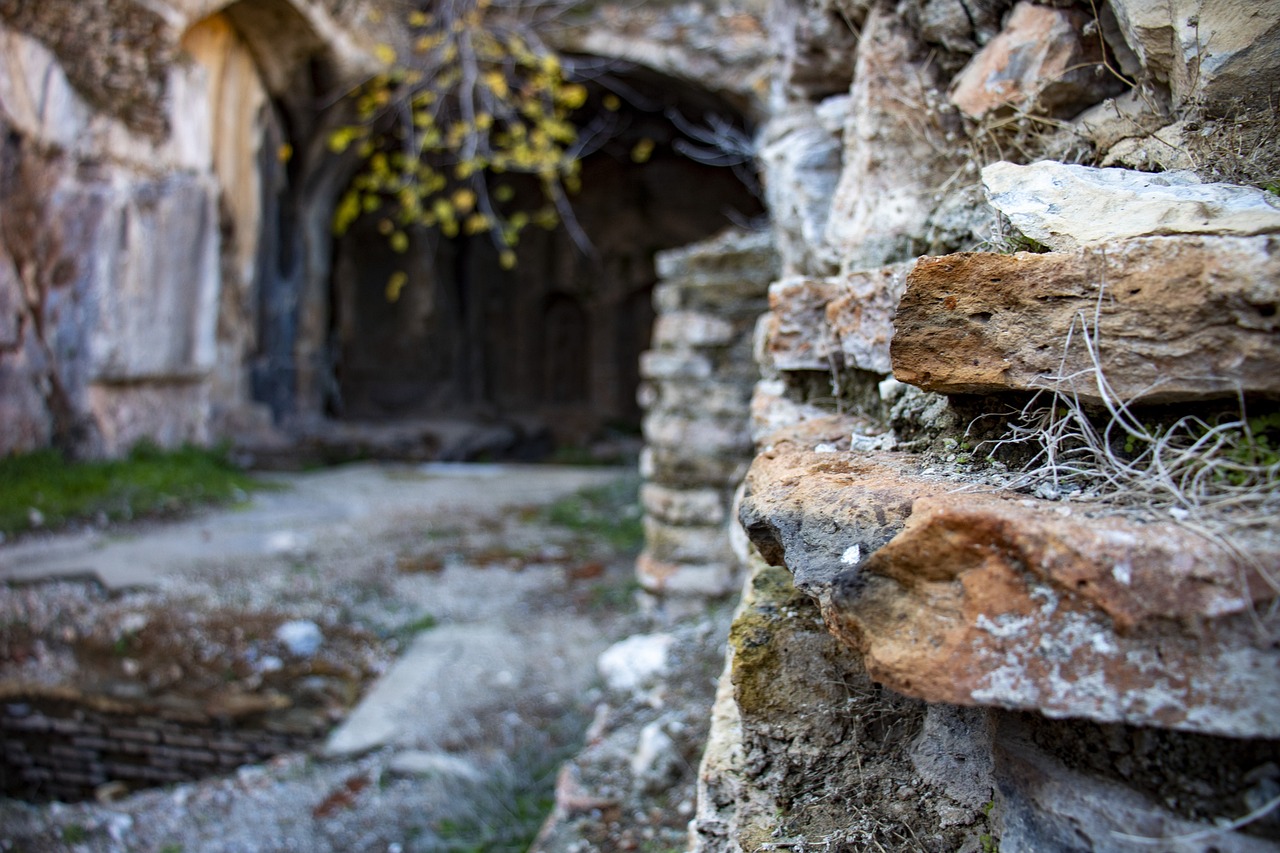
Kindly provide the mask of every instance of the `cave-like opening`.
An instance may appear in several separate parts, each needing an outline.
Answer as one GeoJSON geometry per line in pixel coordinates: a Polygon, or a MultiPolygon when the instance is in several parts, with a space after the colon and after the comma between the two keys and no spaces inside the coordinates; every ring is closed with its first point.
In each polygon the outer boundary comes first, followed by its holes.
{"type": "Polygon", "coordinates": [[[690,147],[711,151],[698,129],[728,130],[743,140],[751,131],[743,117],[725,100],[693,85],[640,68],[612,72],[590,85],[591,95],[578,120],[607,119],[608,140],[582,160],[581,188],[571,199],[577,222],[590,240],[591,252],[581,251],[563,224],[553,230],[529,228],[521,238],[516,268],[503,270],[495,245],[484,235],[448,239],[422,228],[411,233],[407,252],[395,252],[377,230],[376,216],[363,216],[334,241],[331,281],[332,331],[329,343],[333,374],[327,414],[343,421],[381,424],[417,420],[507,420],[563,445],[580,445],[612,432],[639,433],[638,356],[650,343],[655,252],[695,242],[762,215],[764,209],[748,174],[708,162],[690,147]],[[397,269],[407,273],[409,282],[395,302],[388,301],[385,284],[397,269]]]}

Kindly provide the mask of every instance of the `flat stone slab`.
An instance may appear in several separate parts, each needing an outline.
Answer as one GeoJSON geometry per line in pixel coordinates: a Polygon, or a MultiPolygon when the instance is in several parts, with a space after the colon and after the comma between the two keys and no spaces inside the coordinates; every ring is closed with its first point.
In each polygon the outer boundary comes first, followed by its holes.
{"type": "Polygon", "coordinates": [[[793,572],[797,587],[818,598],[832,632],[862,653],[871,676],[895,690],[932,702],[990,706],[1236,737],[1280,737],[1280,656],[1264,617],[1277,595],[1274,579],[1280,576],[1280,540],[1268,536],[1224,546],[1172,523],[1138,523],[1098,509],[1007,494],[960,491],[961,484],[920,474],[910,457],[889,455],[872,459],[853,453],[822,453],[784,444],[758,457],[748,477],[740,518],[762,557],[793,572]]]}
{"type": "Polygon", "coordinates": [[[1114,398],[1155,403],[1235,396],[1241,392],[1280,397],[1280,237],[1160,237],[1138,238],[1070,252],[1001,254],[967,253],[921,258],[908,277],[906,291],[898,308],[891,351],[894,375],[903,382],[940,393],[990,393],[1056,388],[1090,402],[1102,400],[1095,358],[1114,398]]]}
{"type": "Polygon", "coordinates": [[[1148,173],[1118,168],[1098,168],[1047,161],[1026,165],[998,162],[982,169],[983,186],[991,205],[1007,216],[1023,234],[1055,249],[1067,251],[1139,236],[1215,235],[1246,236],[1280,233],[1280,205],[1274,195],[1252,187],[1218,183],[1204,184],[1191,172],[1148,173]]]}

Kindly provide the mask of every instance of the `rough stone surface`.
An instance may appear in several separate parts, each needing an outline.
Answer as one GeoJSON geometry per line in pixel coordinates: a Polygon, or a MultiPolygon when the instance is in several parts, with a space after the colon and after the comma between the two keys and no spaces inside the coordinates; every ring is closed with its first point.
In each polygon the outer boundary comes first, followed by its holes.
{"type": "Polygon", "coordinates": [[[1280,75],[1280,45],[1276,37],[1280,30],[1280,10],[1272,4],[1233,0],[1209,3],[1181,0],[1153,3],[1137,0],[1112,0],[1111,5],[1124,38],[1151,77],[1170,86],[1176,105],[1247,99],[1272,90],[1280,75]]]}
{"type": "MultiPolygon", "coordinates": [[[[1171,787],[1162,793],[1156,784],[1147,791],[1135,790],[1134,782],[1145,788],[1153,779],[1142,779],[1141,763],[1158,766],[1160,760],[1152,753],[1164,748],[1166,758],[1185,749],[1172,741],[1153,737],[1150,730],[1109,727],[1100,741],[1087,745],[1127,770],[1121,774],[1101,774],[1080,764],[1083,728],[1028,715],[995,713],[989,724],[996,747],[993,754],[997,793],[994,806],[1001,818],[1000,847],[1015,850],[1089,850],[1140,853],[1155,849],[1177,853],[1204,853],[1207,849],[1228,853],[1269,853],[1277,848],[1273,837],[1249,835],[1260,828],[1254,824],[1234,832],[1225,818],[1219,825],[1204,819],[1189,819],[1184,801],[1197,799],[1191,788],[1210,789],[1203,781],[1221,774],[1237,751],[1263,756],[1274,747],[1263,742],[1205,738],[1199,747],[1206,753],[1199,763],[1183,769],[1193,784],[1178,791],[1179,781],[1173,773],[1157,773],[1171,787]],[[1076,743],[1051,751],[1043,745],[1061,738],[1076,743]]],[[[1265,783],[1251,791],[1274,790],[1276,775],[1263,765],[1246,759],[1244,765],[1262,769],[1253,778],[1265,783]]],[[[1264,804],[1266,794],[1259,800],[1249,798],[1228,808],[1240,816],[1264,804]]]]}
{"type": "MultiPolygon", "coordinates": [[[[834,257],[824,244],[824,235],[841,168],[841,132],[844,120],[833,130],[825,127],[817,108],[807,103],[799,103],[772,117],[763,130],[759,158],[768,176],[765,189],[785,274],[816,274],[833,271],[837,265],[834,257]]],[[[847,105],[848,97],[827,99],[833,103],[847,105]]]]}
{"type": "Polygon", "coordinates": [[[1125,84],[1102,71],[1102,41],[1085,35],[1085,25],[1093,22],[1090,13],[1082,9],[1059,9],[1020,1],[1014,8],[1003,30],[978,53],[952,83],[950,100],[971,118],[978,119],[1004,108],[1015,107],[1024,111],[1058,115],[1070,115],[1123,89],[1125,84]]]}
{"type": "Polygon", "coordinates": [[[810,439],[787,443],[775,436],[770,447],[755,458],[748,476],[739,519],[761,556],[772,565],[787,564],[798,590],[826,602],[838,577],[856,568],[897,535],[910,516],[913,501],[921,494],[943,494],[955,484],[918,475],[913,458],[900,454],[867,459],[844,452],[815,452],[810,439]]]}
{"type": "Polygon", "coordinates": [[[868,462],[853,455],[775,451],[756,458],[741,511],[744,526],[764,558],[795,573],[797,587],[819,596],[832,629],[863,654],[872,677],[902,692],[936,702],[1039,710],[1052,716],[1071,716],[1241,737],[1277,737],[1273,708],[1280,707],[1280,658],[1254,620],[1254,612],[1265,612],[1276,593],[1257,572],[1274,573],[1280,564],[1280,546],[1263,540],[1243,558],[1187,530],[1168,524],[1143,525],[1032,500],[976,493],[953,494],[957,486],[905,473],[910,460],[868,462]]]}
{"type": "Polygon", "coordinates": [[[827,371],[846,367],[885,374],[890,372],[890,344],[893,334],[893,317],[905,287],[910,264],[898,264],[874,270],[851,272],[838,277],[817,280],[801,278],[784,279],[770,286],[770,312],[766,334],[766,357],[771,368],[780,371],[816,370],[827,371]]]}
{"type": "Polygon", "coordinates": [[[1204,184],[1192,173],[1151,174],[1115,168],[1101,169],[1049,161],[1022,166],[1000,161],[982,168],[983,187],[991,204],[1007,216],[1022,233],[1054,249],[1067,250],[1138,236],[1193,234],[1246,236],[1280,232],[1280,206],[1271,195],[1255,188],[1221,184],[1204,184]]]}
{"type": "Polygon", "coordinates": [[[878,5],[868,13],[858,51],[849,121],[844,132],[843,167],[827,221],[825,241],[836,254],[842,271],[873,268],[915,256],[917,241],[932,211],[934,194],[960,164],[947,137],[951,122],[939,112],[926,110],[928,104],[942,101],[943,82],[916,35],[890,11],[878,5]]]}
{"type": "Polygon", "coordinates": [[[892,352],[896,378],[931,391],[972,393],[1057,387],[1086,401],[1101,398],[1084,331],[1088,332],[1113,395],[1125,400],[1170,401],[1234,395],[1241,391],[1280,396],[1280,266],[1277,237],[1154,237],[1133,239],[1069,253],[963,254],[921,259],[912,272],[898,312],[892,352]]]}
{"type": "MultiPolygon", "coordinates": [[[[712,740],[699,771],[699,809],[690,827],[690,849],[703,853],[769,849],[777,843],[800,848],[805,838],[840,849],[976,850],[979,836],[988,831],[983,806],[992,797],[989,783],[982,802],[957,801],[943,786],[943,773],[923,781],[911,757],[925,725],[925,706],[876,685],[856,657],[827,632],[811,599],[795,590],[784,570],[766,566],[757,556],[750,561],[752,574],[730,632],[728,663],[715,708],[712,740]]],[[[967,774],[975,788],[982,783],[971,769],[967,774]]]]}

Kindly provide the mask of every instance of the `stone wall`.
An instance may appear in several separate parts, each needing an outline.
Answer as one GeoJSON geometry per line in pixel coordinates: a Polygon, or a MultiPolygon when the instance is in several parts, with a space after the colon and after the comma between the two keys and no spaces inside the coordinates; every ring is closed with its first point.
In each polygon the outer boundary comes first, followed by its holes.
{"type": "Polygon", "coordinates": [[[675,606],[680,598],[727,595],[741,583],[729,543],[733,495],[750,459],[751,439],[746,423],[755,368],[750,358],[755,321],[765,304],[765,291],[778,266],[767,232],[728,235],[658,257],[661,280],[654,293],[656,313],[652,348],[641,358],[641,401],[645,409],[642,503],[645,509],[646,545],[636,568],[643,589],[675,606]]]}
{"type": "MultiPolygon", "coordinates": [[[[247,381],[250,362],[261,346],[259,294],[273,274],[278,241],[263,223],[273,214],[280,189],[270,183],[281,145],[296,142],[300,178],[309,155],[303,140],[278,138],[279,112],[303,106],[310,115],[314,102],[295,77],[329,67],[334,80],[355,77],[369,62],[351,37],[354,4],[340,23],[324,4],[279,0],[246,7],[243,3],[11,2],[0,5],[0,128],[4,133],[4,209],[0,219],[0,303],[7,307],[0,371],[4,393],[0,453],[54,444],[83,455],[118,454],[143,437],[168,445],[210,441],[218,431],[256,419],[247,381]],[[252,40],[270,36],[272,51],[253,51],[252,40]]],[[[294,114],[294,129],[310,129],[316,122],[294,114]]]]}
{"type": "Polygon", "coordinates": [[[1280,557],[1271,524],[1280,496],[1270,445],[1278,398],[1268,361],[1280,348],[1276,306],[1276,143],[1253,136],[1258,124],[1275,129],[1275,111],[1251,98],[1280,81],[1275,14],[1224,3],[1111,4],[938,2],[779,4],[775,97],[760,149],[784,276],[773,283],[756,353],[762,376],[751,403],[756,452],[738,514],[751,543],[748,585],[731,637],[689,841],[694,850],[1275,850],[1279,844],[1276,620],[1280,557]],[[1257,463],[1230,476],[1199,461],[1215,440],[1257,463]],[[1176,440],[1194,450],[1175,464],[1163,455],[1176,440]],[[1239,89],[1235,74],[1254,74],[1259,86],[1239,89]]]}

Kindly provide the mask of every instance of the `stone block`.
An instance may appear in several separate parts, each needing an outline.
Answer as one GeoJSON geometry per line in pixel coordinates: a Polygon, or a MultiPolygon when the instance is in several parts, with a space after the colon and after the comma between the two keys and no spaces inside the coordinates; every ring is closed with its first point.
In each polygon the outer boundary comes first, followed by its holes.
{"type": "Polygon", "coordinates": [[[825,321],[826,306],[844,293],[842,284],[835,278],[816,279],[793,277],[772,284],[769,289],[769,312],[765,336],[765,357],[772,368],[781,371],[814,370],[831,370],[836,347],[825,321]]]}
{"type": "Polygon", "coordinates": [[[676,447],[647,447],[642,456],[642,474],[648,479],[670,486],[683,487],[722,486],[730,489],[739,482],[746,471],[750,461],[746,454],[729,456],[707,455],[691,449],[676,447]]]}
{"type": "Polygon", "coordinates": [[[745,423],[736,420],[704,418],[655,412],[646,416],[643,421],[643,431],[647,444],[680,449],[681,453],[699,455],[722,455],[745,459],[751,448],[750,437],[745,423]]]}
{"type": "Polygon", "coordinates": [[[729,560],[730,551],[727,529],[722,525],[684,526],[667,524],[653,517],[646,517],[644,521],[646,552],[652,559],[677,563],[720,563],[729,560]]]}
{"type": "Polygon", "coordinates": [[[767,320],[764,357],[773,369],[781,371],[828,371],[846,367],[881,373],[890,372],[890,344],[893,334],[893,317],[906,286],[906,278],[914,261],[820,279],[794,277],[777,282],[769,288],[770,312],[767,320]]]}
{"type": "Polygon", "coordinates": [[[834,129],[827,129],[819,120],[815,108],[807,102],[801,102],[772,117],[763,130],[759,158],[769,178],[765,187],[771,217],[784,261],[782,275],[813,274],[822,269],[836,266],[823,240],[830,208],[840,174],[842,148],[840,134],[844,122],[834,129]]]}
{"type": "Polygon", "coordinates": [[[1133,237],[1190,234],[1246,236],[1280,233],[1280,206],[1274,195],[1252,187],[1218,183],[1204,184],[1191,172],[1153,173],[1043,161],[1025,166],[1001,161],[982,168],[982,182],[988,200],[1024,234],[1054,249],[1067,251],[1133,237]]]}
{"type": "Polygon", "coordinates": [[[1168,83],[1176,106],[1197,102],[1215,107],[1232,100],[1270,93],[1280,81],[1280,41],[1275,37],[1280,30],[1280,7],[1273,3],[1256,3],[1249,0],[1225,0],[1208,3],[1195,0],[1169,0],[1157,4],[1144,0],[1112,0],[1111,4],[1124,39],[1154,79],[1168,83]]]}
{"type": "Polygon", "coordinates": [[[653,331],[653,342],[655,349],[664,350],[722,346],[731,343],[740,333],[727,319],[708,313],[693,311],[678,311],[661,315],[656,319],[653,331]]]}
{"type": "Polygon", "coordinates": [[[1155,237],[1134,239],[1069,253],[1000,255],[964,253],[920,260],[912,272],[895,321],[896,329],[891,349],[895,377],[904,382],[941,393],[981,393],[1052,388],[1060,377],[1074,377],[1060,387],[1088,402],[1101,399],[1082,325],[1087,326],[1104,375],[1116,398],[1160,402],[1234,396],[1239,392],[1280,395],[1280,237],[1155,237]]]}
{"type": "Polygon", "coordinates": [[[645,512],[666,523],[676,525],[702,524],[707,525],[719,525],[726,519],[728,498],[722,490],[710,488],[675,488],[649,482],[642,485],[640,495],[645,512]]]}
{"type": "Polygon", "coordinates": [[[842,279],[843,291],[826,306],[825,320],[839,346],[845,366],[882,374],[891,372],[890,345],[893,335],[893,317],[906,286],[907,275],[916,262],[912,261],[876,269],[846,274],[842,279]]]}
{"type": "Polygon", "coordinates": [[[959,153],[946,136],[955,130],[950,117],[928,107],[944,98],[941,71],[905,20],[889,7],[877,4],[867,15],[859,43],[855,75],[850,92],[852,104],[844,134],[843,166],[826,222],[824,240],[843,271],[874,268],[918,255],[918,242],[936,205],[934,196],[961,164],[959,153]]]}
{"type": "Polygon", "coordinates": [[[88,376],[96,381],[131,382],[146,379],[192,378],[209,372],[216,357],[215,334],[220,279],[217,201],[217,187],[208,179],[176,175],[150,182],[116,185],[89,185],[58,196],[57,215],[88,231],[90,268],[81,272],[92,306],[88,343],[88,376]]]}
{"type": "Polygon", "coordinates": [[[705,380],[712,376],[713,364],[706,355],[686,352],[674,352],[650,350],[641,354],[640,361],[640,373],[643,378],[653,380],[691,379],[696,380],[705,380]]]}
{"type": "Polygon", "coordinates": [[[763,292],[763,285],[776,276],[777,258],[772,247],[772,238],[768,231],[728,232],[720,237],[689,246],[660,252],[654,257],[659,276],[666,280],[702,280],[714,276],[747,276],[756,282],[759,292],[763,292]]]}
{"type": "Polygon", "coordinates": [[[1020,1],[1010,14],[1003,30],[976,54],[951,84],[950,101],[975,120],[1013,106],[1023,111],[1067,117],[1126,88],[1123,82],[1103,70],[1102,40],[1086,35],[1086,25],[1093,23],[1093,16],[1084,9],[1059,9],[1020,1]]]}
{"type": "Polygon", "coordinates": [[[907,457],[876,465],[849,455],[784,451],[761,455],[753,466],[741,510],[744,526],[764,559],[792,570],[798,586],[818,596],[831,630],[862,654],[871,676],[895,690],[928,701],[1032,710],[1054,717],[1073,717],[1243,738],[1274,738],[1280,735],[1280,653],[1257,620],[1278,596],[1266,579],[1280,574],[1280,549],[1273,542],[1236,540],[1229,549],[1173,523],[1140,523],[1077,506],[983,493],[955,494],[953,484],[914,475],[907,457]]]}

